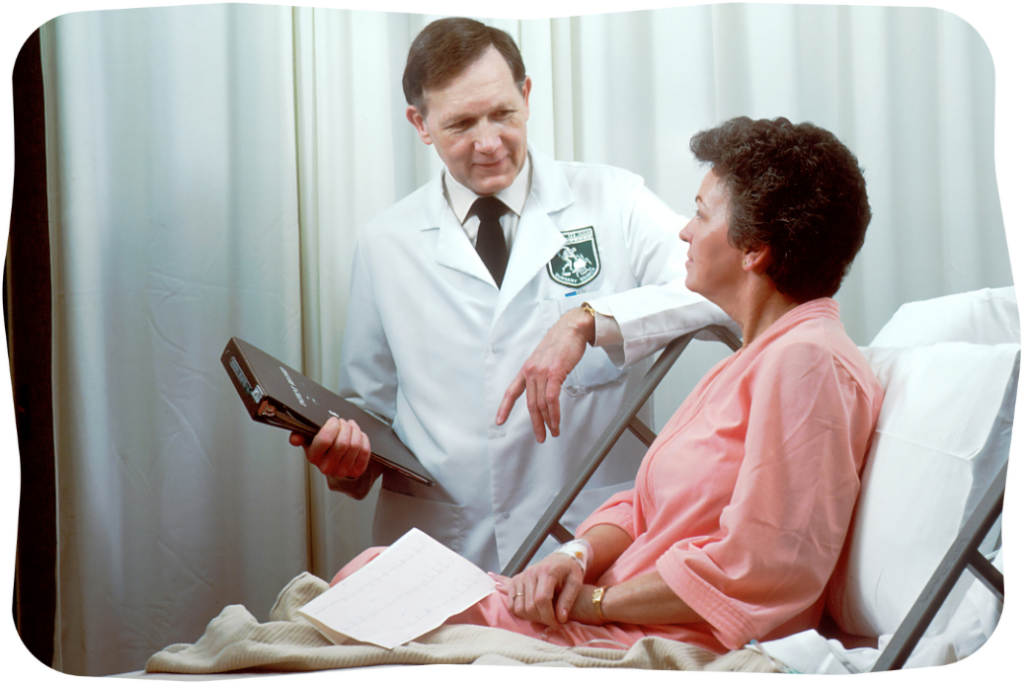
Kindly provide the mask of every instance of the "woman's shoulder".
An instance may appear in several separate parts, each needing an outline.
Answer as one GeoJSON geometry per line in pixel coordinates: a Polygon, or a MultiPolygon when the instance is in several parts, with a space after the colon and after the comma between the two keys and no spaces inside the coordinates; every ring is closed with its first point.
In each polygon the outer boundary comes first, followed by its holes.
{"type": "Polygon", "coordinates": [[[880,390],[880,386],[863,354],[846,332],[837,316],[822,315],[805,317],[796,322],[765,347],[762,361],[765,366],[776,368],[780,372],[795,373],[805,377],[816,372],[846,377],[870,395],[880,390]]]}

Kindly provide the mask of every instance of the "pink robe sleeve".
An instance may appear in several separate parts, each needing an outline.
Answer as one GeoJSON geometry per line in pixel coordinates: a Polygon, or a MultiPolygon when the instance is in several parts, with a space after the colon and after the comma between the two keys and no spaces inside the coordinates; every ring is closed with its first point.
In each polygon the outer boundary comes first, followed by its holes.
{"type": "Polygon", "coordinates": [[[575,532],[576,538],[582,537],[589,529],[601,524],[612,524],[624,530],[632,540],[636,538],[633,506],[634,490],[630,489],[613,495],[587,518],[580,525],[575,532]]]}
{"type": "Polygon", "coordinates": [[[672,590],[709,623],[716,637],[729,648],[739,648],[754,638],[761,638],[817,602],[837,561],[860,486],[859,472],[874,425],[871,400],[825,346],[799,343],[768,352],[750,370],[739,385],[735,400],[749,404],[743,457],[732,498],[721,514],[719,535],[682,540],[657,559],[656,568],[672,590]]]}

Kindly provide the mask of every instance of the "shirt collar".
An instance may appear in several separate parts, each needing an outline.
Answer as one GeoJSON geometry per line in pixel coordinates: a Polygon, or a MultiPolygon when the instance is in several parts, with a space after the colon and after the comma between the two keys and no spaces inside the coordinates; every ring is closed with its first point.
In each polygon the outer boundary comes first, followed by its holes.
{"type": "MultiPolygon", "coordinates": [[[[517,216],[521,215],[532,184],[532,162],[529,153],[523,167],[511,185],[494,195],[510,208],[517,216]]],[[[472,205],[479,196],[454,178],[446,167],[443,176],[443,182],[447,198],[452,209],[461,223],[465,223],[472,205]]]]}

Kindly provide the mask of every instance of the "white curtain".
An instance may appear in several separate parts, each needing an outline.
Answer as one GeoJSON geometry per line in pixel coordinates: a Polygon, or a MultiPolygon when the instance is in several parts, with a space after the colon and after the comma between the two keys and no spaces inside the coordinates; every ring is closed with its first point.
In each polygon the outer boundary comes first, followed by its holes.
{"type": "MultiPolygon", "coordinates": [[[[172,642],[196,640],[207,622],[226,604],[243,603],[263,617],[286,580],[306,568],[325,578],[368,544],[374,497],[359,503],[328,491],[281,430],[251,424],[218,361],[232,334],[262,347],[329,386],[336,386],[354,237],[359,226],[438,172],[439,162],[405,120],[400,80],[409,43],[432,16],[248,5],[209,5],[70,14],[43,27],[54,304],[54,361],[59,517],[57,668],[69,673],[97,675],[141,668],[150,653],[172,642]]],[[[489,20],[518,39],[532,81],[530,143],[556,158],[613,164],[638,172],[674,209],[689,216],[702,173],[687,151],[691,134],[737,115],[808,120],[831,130],[851,147],[865,169],[874,216],[864,247],[838,297],[848,332],[865,345],[902,302],[1012,282],[994,175],[994,72],[984,42],[968,25],[943,11],[828,6],[720,5],[545,20],[489,20]]],[[[704,343],[689,351],[655,398],[658,427],[725,347],[704,343]]]]}
{"type": "Polygon", "coordinates": [[[54,387],[58,501],[58,565],[57,668],[68,673],[96,675],[141,668],[150,653],[172,641],[192,641],[224,605],[243,602],[266,614],[282,584],[307,567],[307,483],[303,458],[281,442],[280,431],[250,425],[218,359],[231,334],[250,340],[292,362],[299,363],[301,306],[294,95],[290,9],[225,6],[68,14],[45,27],[48,160],[54,294],[54,387]]]}

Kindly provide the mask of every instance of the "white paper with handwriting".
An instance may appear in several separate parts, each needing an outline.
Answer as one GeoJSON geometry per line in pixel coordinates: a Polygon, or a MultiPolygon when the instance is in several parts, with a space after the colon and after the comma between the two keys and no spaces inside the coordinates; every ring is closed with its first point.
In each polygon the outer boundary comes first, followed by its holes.
{"type": "Polygon", "coordinates": [[[342,643],[346,637],[390,649],[407,642],[439,626],[449,617],[465,610],[495,590],[495,582],[485,572],[418,529],[413,528],[368,564],[304,606],[299,612],[335,643],[342,643]]]}

